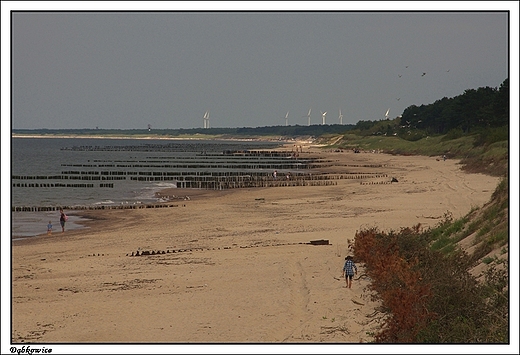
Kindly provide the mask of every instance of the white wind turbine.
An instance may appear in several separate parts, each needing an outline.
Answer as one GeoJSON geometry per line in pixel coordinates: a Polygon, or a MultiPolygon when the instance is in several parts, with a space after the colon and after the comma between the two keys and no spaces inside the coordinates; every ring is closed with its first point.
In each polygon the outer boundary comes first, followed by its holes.
{"type": "Polygon", "coordinates": [[[309,109],[309,111],[307,115],[305,116],[301,116],[303,117],[307,117],[308,119],[308,126],[312,125],[311,124],[311,109],[309,109]]]}
{"type": "Polygon", "coordinates": [[[288,110],[285,116],[285,126],[288,126],[288,116],[289,112],[288,110]]]}
{"type": "Polygon", "coordinates": [[[341,112],[341,109],[339,109],[339,124],[341,124],[342,126],[343,122],[342,122],[343,120],[343,116],[341,112]]]}
{"type": "Polygon", "coordinates": [[[209,111],[206,111],[203,117],[203,127],[206,128],[204,129],[209,128],[209,111]]]}
{"type": "Polygon", "coordinates": [[[323,112],[321,112],[322,114],[322,124],[325,125],[325,123],[327,111],[323,112]]]}

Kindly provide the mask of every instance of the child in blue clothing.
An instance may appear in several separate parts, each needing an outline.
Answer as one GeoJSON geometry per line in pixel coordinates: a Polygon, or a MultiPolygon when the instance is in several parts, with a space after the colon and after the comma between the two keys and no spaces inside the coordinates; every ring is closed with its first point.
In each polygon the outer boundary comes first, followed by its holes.
{"type": "Polygon", "coordinates": [[[47,233],[49,236],[52,232],[52,223],[50,220],[47,226],[47,233]]]}
{"type": "Polygon", "coordinates": [[[357,267],[354,262],[352,256],[351,257],[350,255],[345,258],[345,262],[342,273],[343,274],[346,280],[346,287],[351,288],[352,283],[352,279],[355,273],[356,275],[357,273],[357,267]]]}

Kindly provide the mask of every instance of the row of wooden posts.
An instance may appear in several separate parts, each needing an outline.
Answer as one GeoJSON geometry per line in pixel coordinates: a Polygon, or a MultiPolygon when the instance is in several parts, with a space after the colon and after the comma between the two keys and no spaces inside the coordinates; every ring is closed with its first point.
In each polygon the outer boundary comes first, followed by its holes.
{"type": "MultiPolygon", "coordinates": [[[[180,145],[174,144],[148,144],[146,145],[140,145],[132,146],[128,145],[122,146],[77,146],[60,148],[60,150],[77,151],[124,151],[147,152],[184,152],[191,151],[184,148],[178,149],[170,149],[180,145]]],[[[209,156],[220,157],[239,156],[262,157],[287,157],[293,155],[294,151],[282,150],[264,150],[260,149],[256,150],[250,150],[246,149],[242,150],[233,150],[227,149],[220,152],[212,151],[209,152],[202,147],[196,155],[198,157],[209,156]]],[[[305,153],[301,152],[303,154],[307,154],[305,153]]]]}
{"type": "MultiPolygon", "coordinates": [[[[189,188],[222,189],[239,187],[257,187],[276,186],[284,182],[290,182],[291,186],[299,186],[304,185],[303,181],[312,180],[362,179],[377,177],[386,177],[386,174],[376,173],[355,173],[333,174],[292,174],[285,176],[281,176],[275,179],[272,175],[258,174],[249,174],[245,175],[241,174],[232,175],[224,173],[195,173],[195,175],[151,176],[147,176],[131,177],[130,179],[136,181],[177,181],[178,187],[189,188]]],[[[95,184],[51,183],[17,183],[12,183],[12,187],[63,187],[86,188],[93,188],[95,184]]],[[[100,183],[98,187],[107,188],[114,188],[114,183],[100,183]]]]}
{"type": "MultiPolygon", "coordinates": [[[[62,188],[94,188],[96,184],[75,184],[53,183],[14,183],[13,182],[12,187],[25,187],[32,188],[36,187],[41,188],[47,188],[51,187],[62,188]]],[[[111,183],[100,183],[98,187],[103,188],[113,188],[115,184],[111,183]]]]}
{"type": "Polygon", "coordinates": [[[134,204],[108,205],[81,205],[59,206],[24,206],[12,207],[12,212],[35,212],[58,211],[61,209],[66,210],[102,210],[125,209],[134,209],[157,208],[163,208],[178,207],[178,204],[164,203],[152,203],[148,204],[136,203],[134,204]]]}
{"type": "MultiPolygon", "coordinates": [[[[364,180],[374,178],[386,178],[388,174],[376,173],[354,173],[332,174],[323,173],[317,174],[306,173],[297,175],[281,176],[275,179],[272,175],[226,175],[218,172],[218,174],[203,176],[198,175],[194,176],[181,176],[171,177],[167,176],[141,177],[135,179],[141,181],[162,181],[166,178],[175,180],[178,188],[188,188],[220,190],[239,188],[270,187],[311,186],[323,186],[336,185],[340,179],[360,179],[364,180]]],[[[91,210],[96,209],[128,209],[172,207],[178,205],[166,204],[163,203],[159,204],[134,204],[91,206],[61,206],[62,208],[69,209],[83,210],[87,209],[91,210]]],[[[31,183],[13,183],[13,187],[52,187],[85,188],[93,188],[95,184],[31,183]]],[[[50,211],[58,210],[61,207],[51,206],[14,206],[11,211],[21,212],[50,211]]],[[[98,187],[105,188],[113,188],[113,184],[109,183],[101,183],[98,187]]],[[[361,184],[367,184],[362,181],[361,184]]]]}
{"type": "MultiPolygon", "coordinates": [[[[193,252],[209,250],[226,250],[238,248],[244,249],[245,248],[273,247],[281,246],[298,245],[311,245],[315,246],[320,245],[331,245],[328,240],[312,240],[309,242],[299,242],[277,243],[273,243],[248,245],[244,245],[238,246],[235,244],[232,246],[217,247],[209,248],[197,247],[177,249],[158,250],[138,250],[129,254],[127,252],[126,256],[134,257],[135,256],[151,256],[168,254],[173,253],[193,252]]],[[[95,254],[91,255],[95,257],[95,254]]]]}

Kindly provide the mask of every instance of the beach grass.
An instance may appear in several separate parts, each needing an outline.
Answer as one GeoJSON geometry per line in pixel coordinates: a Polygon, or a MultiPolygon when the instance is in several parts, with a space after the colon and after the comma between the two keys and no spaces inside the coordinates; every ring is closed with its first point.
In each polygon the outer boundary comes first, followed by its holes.
{"type": "Polygon", "coordinates": [[[450,133],[445,135],[427,136],[417,140],[408,140],[398,136],[370,135],[362,135],[354,130],[342,136],[334,136],[330,135],[321,137],[319,141],[328,148],[337,149],[357,149],[363,151],[378,151],[391,154],[402,155],[420,155],[432,157],[437,156],[441,159],[445,154],[448,159],[460,159],[465,170],[474,173],[480,172],[496,176],[505,176],[508,171],[509,145],[507,135],[503,134],[504,129],[492,131],[491,138],[485,138],[487,132],[475,132],[474,134],[456,135],[450,133]]]}

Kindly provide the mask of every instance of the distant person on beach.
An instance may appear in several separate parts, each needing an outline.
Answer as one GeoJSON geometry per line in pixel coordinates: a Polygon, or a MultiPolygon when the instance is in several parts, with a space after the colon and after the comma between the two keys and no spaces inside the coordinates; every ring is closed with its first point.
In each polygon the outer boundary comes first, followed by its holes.
{"type": "Polygon", "coordinates": [[[60,224],[62,228],[62,234],[65,230],[65,223],[67,220],[68,219],[63,210],[64,209],[60,209],[60,224]]]}
{"type": "Polygon", "coordinates": [[[357,273],[357,267],[354,262],[352,256],[348,255],[345,259],[345,263],[343,267],[342,276],[344,276],[346,281],[346,287],[351,288],[352,283],[352,279],[355,273],[356,275],[357,273]]]}
{"type": "Polygon", "coordinates": [[[446,161],[446,155],[443,155],[443,160],[446,161]]]}
{"type": "Polygon", "coordinates": [[[276,181],[277,177],[277,173],[276,169],[273,173],[273,177],[276,181]]]}
{"type": "Polygon", "coordinates": [[[47,234],[50,235],[51,235],[52,231],[52,223],[50,220],[47,226],[47,234]]]}

